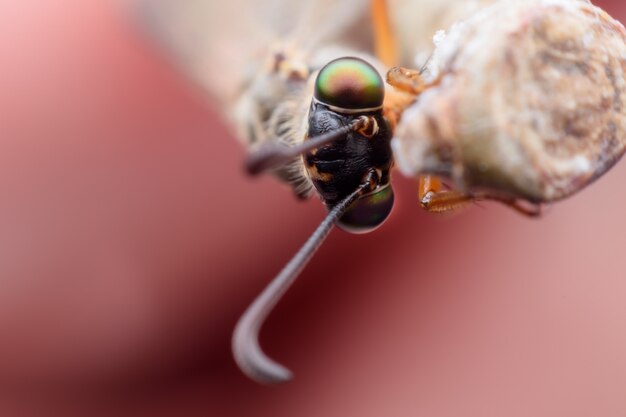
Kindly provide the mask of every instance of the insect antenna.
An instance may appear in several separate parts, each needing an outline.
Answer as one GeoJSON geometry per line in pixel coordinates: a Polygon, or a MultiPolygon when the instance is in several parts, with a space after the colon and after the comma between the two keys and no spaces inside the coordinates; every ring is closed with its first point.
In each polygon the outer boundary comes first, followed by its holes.
{"type": "Polygon", "coordinates": [[[276,304],[305,266],[328,235],[336,221],[342,216],[350,205],[371,187],[371,183],[376,177],[375,171],[370,171],[361,185],[352,193],[332,208],[326,217],[297,253],[254,301],[242,315],[234,331],[232,341],[232,348],[235,360],[242,371],[251,378],[259,382],[267,384],[274,384],[289,381],[292,376],[291,371],[266,356],[260,347],[258,337],[260,329],[265,319],[276,304]]]}
{"type": "Polygon", "coordinates": [[[295,146],[288,146],[272,143],[268,143],[249,155],[245,163],[245,169],[251,175],[257,175],[271,168],[283,165],[298,156],[310,150],[318,148],[343,137],[348,133],[363,128],[368,122],[368,117],[363,117],[356,120],[351,124],[309,139],[295,146]]]}

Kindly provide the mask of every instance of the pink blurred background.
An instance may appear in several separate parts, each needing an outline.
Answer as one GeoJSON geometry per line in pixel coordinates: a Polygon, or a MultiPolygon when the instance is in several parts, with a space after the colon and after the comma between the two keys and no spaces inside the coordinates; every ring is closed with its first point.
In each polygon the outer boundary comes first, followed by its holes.
{"type": "MultiPolygon", "coordinates": [[[[261,338],[267,352],[297,373],[294,382],[278,387],[258,386],[239,373],[230,354],[230,334],[241,312],[305,240],[325,214],[319,201],[297,202],[289,191],[269,178],[250,180],[241,171],[244,150],[230,137],[205,100],[182,79],[114,4],[70,1],[62,6],[54,2],[3,2],[0,13],[0,415],[233,416],[515,416],[626,417],[626,191],[625,161],[582,193],[551,208],[541,221],[529,220],[499,205],[482,204],[453,217],[430,216],[419,209],[414,181],[395,175],[397,206],[389,224],[371,235],[355,236],[335,231],[266,324],[261,338]]],[[[617,18],[626,19],[626,5],[617,1],[598,2],[617,18]]]]}

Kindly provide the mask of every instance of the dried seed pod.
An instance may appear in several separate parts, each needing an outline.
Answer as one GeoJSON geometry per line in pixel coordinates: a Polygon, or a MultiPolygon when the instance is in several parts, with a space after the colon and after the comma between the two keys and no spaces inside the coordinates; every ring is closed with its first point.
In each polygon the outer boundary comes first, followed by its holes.
{"type": "Polygon", "coordinates": [[[405,112],[393,143],[397,163],[405,174],[435,173],[452,179],[461,190],[485,192],[490,195],[524,199],[533,202],[546,202],[568,197],[607,171],[623,154],[626,144],[626,32],[623,26],[600,9],[585,1],[569,0],[501,0],[451,28],[438,42],[431,71],[438,79],[436,85],[424,92],[415,104],[405,112]]]}

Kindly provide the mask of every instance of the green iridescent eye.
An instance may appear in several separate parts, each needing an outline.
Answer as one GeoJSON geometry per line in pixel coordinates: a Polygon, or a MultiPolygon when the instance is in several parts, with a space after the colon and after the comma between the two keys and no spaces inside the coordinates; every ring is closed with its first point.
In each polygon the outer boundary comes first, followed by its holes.
{"type": "Polygon", "coordinates": [[[376,69],[364,60],[352,57],[335,59],[327,64],[319,73],[316,80],[314,97],[320,102],[341,109],[354,110],[379,108],[383,104],[384,94],[384,82],[376,69]]]}
{"type": "Polygon", "coordinates": [[[345,231],[356,234],[361,234],[371,232],[380,226],[388,217],[393,207],[394,201],[394,193],[392,187],[389,185],[373,193],[360,198],[354,202],[336,224],[345,231]]]}

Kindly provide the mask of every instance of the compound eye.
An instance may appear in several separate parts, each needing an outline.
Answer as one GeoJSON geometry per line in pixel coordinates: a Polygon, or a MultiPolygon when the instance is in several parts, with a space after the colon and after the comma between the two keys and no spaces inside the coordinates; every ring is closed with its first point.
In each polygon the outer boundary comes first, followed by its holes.
{"type": "Polygon", "coordinates": [[[346,110],[359,110],[376,109],[382,106],[384,97],[384,83],[378,71],[371,65],[362,59],[353,57],[335,59],[321,69],[316,79],[314,97],[324,104],[346,110]]]}
{"type": "Polygon", "coordinates": [[[371,194],[365,195],[354,202],[336,224],[345,231],[356,234],[361,234],[370,232],[381,226],[388,217],[393,208],[394,200],[394,192],[390,185],[371,194]]]}

